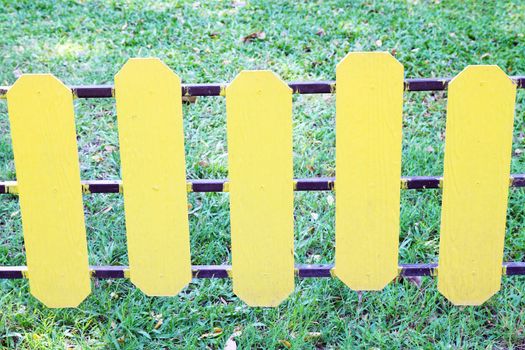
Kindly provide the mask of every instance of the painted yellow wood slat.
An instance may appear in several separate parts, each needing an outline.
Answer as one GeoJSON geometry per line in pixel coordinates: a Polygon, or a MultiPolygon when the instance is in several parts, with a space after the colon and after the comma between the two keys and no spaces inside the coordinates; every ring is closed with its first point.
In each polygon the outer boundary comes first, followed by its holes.
{"type": "Polygon", "coordinates": [[[191,281],[191,268],[185,167],[184,138],[181,99],[181,85],[179,77],[157,58],[130,59],[115,77],[115,91],[121,160],[121,169],[124,192],[124,199],[130,273],[130,280],[147,295],[156,296],[174,296],[191,281]]]}
{"type": "Polygon", "coordinates": [[[337,65],[336,118],[336,238],[335,275],[353,290],[380,290],[397,276],[400,194],[402,127],[403,81],[403,66],[388,53],[378,52],[376,53],[350,53],[337,65]]]}
{"type": "Polygon", "coordinates": [[[251,306],[276,306],[292,292],[294,287],[293,226],[293,176],[292,153],[292,90],[271,71],[242,71],[226,89],[230,205],[231,210],[232,267],[233,287],[236,295],[251,306]]]}
{"type": "Polygon", "coordinates": [[[89,295],[91,289],[85,228],[74,118],[73,97],[71,90],[51,74],[25,75],[19,78],[7,94],[7,99],[17,177],[30,290],[33,295],[49,307],[75,307],[89,295]]]}
{"type": "Polygon", "coordinates": [[[447,111],[442,210],[439,261],[438,289],[444,296],[455,304],[464,305],[480,305],[499,290],[501,280],[504,239],[511,154],[513,123],[516,87],[503,71],[496,66],[469,66],[449,83],[447,111]]]}

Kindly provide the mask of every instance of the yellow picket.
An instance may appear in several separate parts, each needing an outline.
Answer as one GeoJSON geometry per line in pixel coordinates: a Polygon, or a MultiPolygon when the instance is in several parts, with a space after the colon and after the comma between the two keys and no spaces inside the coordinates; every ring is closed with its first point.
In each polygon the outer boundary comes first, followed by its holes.
{"type": "Polygon", "coordinates": [[[397,275],[399,225],[401,158],[403,87],[403,66],[388,53],[378,52],[376,53],[350,53],[337,65],[336,124],[336,238],[335,275],[351,288],[355,290],[380,290],[397,275]]]}
{"type": "Polygon", "coordinates": [[[276,306],[292,292],[294,287],[293,226],[293,176],[292,153],[292,90],[270,71],[242,71],[226,89],[229,178],[232,254],[232,275],[234,292],[246,303],[253,306],[276,306]]]}
{"type": "Polygon", "coordinates": [[[7,99],[21,211],[30,290],[33,295],[49,307],[75,307],[89,295],[91,289],[82,199],[74,117],[73,96],[72,91],[53,76],[48,74],[39,75],[22,75],[7,93],[7,99]]]}
{"type": "Polygon", "coordinates": [[[447,112],[441,228],[438,285],[438,289],[444,296],[455,304],[464,305],[480,305],[500,289],[510,166],[514,108],[516,87],[498,66],[469,66],[450,82],[449,87],[447,112]]]}
{"type": "Polygon", "coordinates": [[[126,224],[131,281],[147,295],[166,296],[175,295],[191,281],[191,268],[185,168],[184,140],[181,99],[181,85],[179,77],[159,60],[153,59],[130,59],[115,77],[115,93],[118,123],[126,224]]]}

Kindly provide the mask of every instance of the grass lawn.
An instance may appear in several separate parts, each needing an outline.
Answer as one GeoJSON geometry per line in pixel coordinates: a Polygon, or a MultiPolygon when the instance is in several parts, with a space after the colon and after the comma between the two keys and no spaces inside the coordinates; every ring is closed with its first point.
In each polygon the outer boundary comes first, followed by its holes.
{"type": "MultiPolygon", "coordinates": [[[[497,64],[509,75],[525,74],[525,1],[423,1],[251,1],[247,3],[226,1],[26,1],[0,0],[0,85],[12,85],[20,74],[50,72],[67,84],[112,84],[114,75],[130,57],[158,56],[187,83],[229,82],[243,69],[271,69],[287,81],[335,79],[335,67],[348,51],[391,51],[404,66],[406,77],[453,77],[469,64],[497,64]],[[257,32],[259,38],[245,43],[241,38],[257,32]]],[[[389,284],[383,292],[357,294],[335,279],[297,279],[295,293],[278,308],[249,308],[233,295],[230,280],[197,280],[175,298],[144,297],[129,281],[95,281],[92,294],[75,310],[49,310],[29,295],[27,280],[0,281],[0,347],[36,349],[95,348],[146,349],[197,348],[222,349],[233,332],[238,349],[259,348],[329,349],[350,348],[456,348],[525,349],[525,278],[504,276],[501,291],[481,307],[454,307],[437,292],[435,279],[424,278],[420,286],[407,280],[389,284]]],[[[442,175],[446,92],[405,92],[403,140],[403,175],[442,175]]],[[[294,177],[334,176],[334,146],[335,95],[294,96],[294,177]]],[[[184,107],[187,167],[187,177],[195,179],[227,178],[225,99],[211,96],[184,107]]],[[[115,107],[114,99],[75,100],[76,120],[82,179],[120,179],[115,107]]],[[[436,262],[438,253],[441,191],[402,191],[400,249],[400,263],[436,262]]],[[[297,263],[332,263],[334,254],[334,217],[333,192],[295,193],[295,258],[297,263]]],[[[194,193],[189,195],[192,260],[194,264],[230,263],[228,193],[194,193]]],[[[84,197],[90,264],[127,264],[122,197],[118,195],[88,195],[84,197]]],[[[18,199],[4,194],[0,199],[0,265],[25,265],[18,199]]],[[[525,191],[512,188],[510,195],[504,260],[525,260],[525,191]]],[[[0,99],[0,180],[15,180],[15,175],[6,104],[0,99]]],[[[525,91],[518,91],[511,172],[525,173],[524,137],[525,91]]]]}

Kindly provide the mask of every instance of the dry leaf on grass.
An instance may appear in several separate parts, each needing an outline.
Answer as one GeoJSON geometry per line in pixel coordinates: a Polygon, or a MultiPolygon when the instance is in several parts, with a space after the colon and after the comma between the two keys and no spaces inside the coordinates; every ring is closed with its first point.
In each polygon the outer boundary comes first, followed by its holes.
{"type": "Polygon", "coordinates": [[[248,35],[242,38],[242,42],[246,43],[250,42],[254,40],[263,40],[267,37],[266,36],[265,32],[261,31],[262,32],[255,32],[248,35]]]}
{"type": "Polygon", "coordinates": [[[288,340],[278,340],[279,344],[283,345],[284,346],[289,349],[293,346],[292,345],[288,340]]]}
{"type": "Polygon", "coordinates": [[[308,332],[306,336],[305,337],[306,340],[310,340],[320,338],[321,336],[321,332],[308,332]]]}
{"type": "Polygon", "coordinates": [[[209,338],[213,338],[218,336],[222,334],[223,332],[222,328],[216,327],[214,327],[212,332],[202,334],[200,337],[200,339],[209,338]]]}
{"type": "Polygon", "coordinates": [[[159,319],[156,324],[155,323],[154,329],[158,329],[162,326],[163,322],[163,319],[159,319]]]}
{"type": "Polygon", "coordinates": [[[229,338],[226,343],[224,349],[225,350],[237,350],[237,345],[233,338],[229,338]]]}
{"type": "Polygon", "coordinates": [[[238,329],[233,333],[232,333],[226,342],[224,349],[225,350],[235,350],[237,349],[237,345],[234,339],[236,337],[240,336],[242,333],[243,332],[239,329],[238,329]]]}

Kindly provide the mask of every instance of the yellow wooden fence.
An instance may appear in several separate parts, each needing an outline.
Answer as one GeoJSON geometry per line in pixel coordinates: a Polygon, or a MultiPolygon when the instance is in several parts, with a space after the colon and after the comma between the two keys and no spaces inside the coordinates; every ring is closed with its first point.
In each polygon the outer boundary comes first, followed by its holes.
{"type": "MultiPolygon", "coordinates": [[[[388,53],[351,53],[338,64],[336,74],[336,239],[334,275],[354,290],[380,290],[398,275],[401,156],[404,77],[403,66],[388,53]]],[[[449,300],[458,305],[479,305],[500,289],[510,166],[516,84],[497,66],[469,66],[450,82],[448,90],[444,176],[438,276],[438,289],[449,300]]],[[[116,76],[114,92],[117,111],[129,261],[129,277],[146,295],[175,296],[192,280],[191,268],[180,78],[158,59],[130,59],[116,76]]],[[[232,256],[233,291],[247,304],[255,306],[276,306],[288,297],[294,290],[292,126],[292,90],[271,71],[242,71],[223,92],[226,97],[232,256]]],[[[50,74],[34,74],[21,76],[6,94],[11,129],[27,261],[27,273],[31,293],[49,307],[75,307],[90,294],[90,277],[76,140],[72,91],[50,74]]]]}

